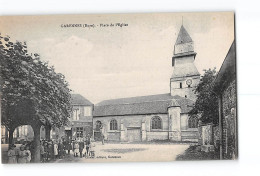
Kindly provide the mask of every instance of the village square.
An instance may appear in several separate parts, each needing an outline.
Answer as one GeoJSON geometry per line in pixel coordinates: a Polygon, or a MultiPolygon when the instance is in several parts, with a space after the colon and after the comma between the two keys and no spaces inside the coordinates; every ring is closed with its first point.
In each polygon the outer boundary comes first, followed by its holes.
{"type": "Polygon", "coordinates": [[[228,51],[219,70],[206,68],[203,76],[198,70],[194,62],[198,53],[194,46],[201,41],[194,41],[183,24],[177,27],[178,31],[176,41],[172,41],[173,45],[170,61],[172,72],[169,76],[169,91],[156,94],[106,99],[94,104],[89,98],[76,92],[71,92],[69,84],[63,75],[55,72],[55,68],[50,66],[45,62],[41,60],[38,54],[32,55],[28,54],[26,43],[14,43],[9,37],[1,36],[1,86],[1,105],[1,135],[2,163],[36,163],[95,162],[144,161],[203,160],[236,159],[238,154],[237,140],[236,89],[236,66],[235,39],[226,50],[228,51]]]}

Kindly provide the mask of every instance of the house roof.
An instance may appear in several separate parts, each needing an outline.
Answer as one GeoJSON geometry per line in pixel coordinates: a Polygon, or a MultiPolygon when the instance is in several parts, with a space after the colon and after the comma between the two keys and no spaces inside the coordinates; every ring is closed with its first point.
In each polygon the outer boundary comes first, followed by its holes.
{"type": "Polygon", "coordinates": [[[192,40],[190,36],[186,30],[183,25],[182,25],[179,32],[175,45],[178,45],[179,44],[192,42],[192,40]]]}
{"type": "Polygon", "coordinates": [[[71,101],[72,105],[85,105],[90,106],[94,104],[92,103],[87,99],[81,95],[79,94],[71,94],[71,101]]]}
{"type": "Polygon", "coordinates": [[[214,81],[214,88],[213,90],[217,93],[221,93],[224,88],[228,85],[228,83],[235,79],[236,79],[236,53],[235,42],[234,40],[230,48],[222,65],[219,71],[215,80],[214,81]]]}
{"type": "Polygon", "coordinates": [[[172,106],[181,107],[181,112],[183,113],[187,113],[191,108],[194,102],[192,100],[178,96],[172,96],[168,93],[169,94],[163,94],[144,96],[127,98],[123,98],[110,100],[106,100],[99,103],[94,107],[93,116],[95,117],[108,116],[129,115],[153,114],[158,114],[162,113],[164,114],[168,113],[168,107],[172,106]]]}

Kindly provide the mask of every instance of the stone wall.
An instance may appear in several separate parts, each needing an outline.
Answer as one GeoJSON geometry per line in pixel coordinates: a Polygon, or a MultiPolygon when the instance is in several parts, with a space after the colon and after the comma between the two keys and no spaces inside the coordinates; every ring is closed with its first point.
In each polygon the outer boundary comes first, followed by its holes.
{"type": "Polygon", "coordinates": [[[236,83],[234,79],[224,91],[222,95],[222,107],[223,111],[222,126],[223,129],[222,134],[222,146],[223,158],[226,159],[234,159],[234,156],[237,156],[237,142],[236,144],[237,138],[237,129],[236,131],[237,125],[236,105],[236,83]]]}
{"type": "Polygon", "coordinates": [[[94,117],[93,122],[94,129],[95,129],[95,125],[97,121],[99,121],[103,124],[102,133],[104,134],[105,140],[113,140],[128,141],[128,130],[130,130],[134,128],[139,129],[140,129],[140,134],[142,141],[153,140],[157,139],[159,140],[163,140],[168,139],[168,114],[153,114],[151,115],[140,115],[118,116],[114,116],[98,117],[94,117]],[[162,129],[158,130],[152,130],[151,127],[151,120],[153,116],[158,116],[161,118],[162,122],[162,129]],[[110,130],[110,121],[114,118],[117,122],[117,130],[110,130]]]}

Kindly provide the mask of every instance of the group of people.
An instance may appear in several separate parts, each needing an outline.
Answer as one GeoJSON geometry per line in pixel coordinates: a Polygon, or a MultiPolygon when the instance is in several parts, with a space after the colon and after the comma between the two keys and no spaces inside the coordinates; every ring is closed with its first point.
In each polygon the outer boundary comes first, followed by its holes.
{"type": "MultiPolygon", "coordinates": [[[[78,157],[93,158],[95,157],[94,146],[90,137],[85,137],[87,138],[79,138],[72,140],[70,138],[67,140],[62,139],[58,140],[41,140],[40,151],[41,158],[41,162],[46,163],[44,162],[49,162],[53,161],[57,159],[63,159],[66,155],[70,155],[72,151],[74,157],[78,157]]],[[[32,158],[31,151],[33,148],[33,144],[32,146],[30,142],[26,144],[22,144],[18,149],[14,144],[9,145],[8,156],[8,163],[30,163],[30,162],[32,158]]]]}
{"type": "Polygon", "coordinates": [[[80,138],[72,140],[70,138],[67,140],[62,139],[58,141],[52,140],[54,141],[44,141],[46,140],[41,141],[41,151],[40,149],[41,157],[41,162],[47,162],[52,161],[57,159],[61,159],[65,157],[65,155],[70,155],[72,151],[75,158],[76,157],[90,157],[90,158],[94,157],[94,144],[91,144],[91,139],[87,137],[85,140],[82,138],[80,138]]]}
{"type": "Polygon", "coordinates": [[[60,141],[55,140],[51,140],[47,141],[48,140],[42,140],[41,143],[40,150],[41,158],[41,162],[47,162],[52,161],[58,159],[63,159],[66,153],[67,146],[65,144],[67,143],[63,140],[58,140],[60,141]]]}
{"type": "Polygon", "coordinates": [[[8,155],[8,163],[13,163],[11,164],[18,163],[30,163],[31,161],[31,156],[30,145],[26,144],[28,145],[23,144],[18,148],[16,148],[16,145],[12,144],[9,146],[8,155]]]}
{"type": "Polygon", "coordinates": [[[86,157],[94,158],[95,154],[94,149],[94,144],[92,143],[91,142],[90,138],[86,138],[85,142],[82,137],[81,139],[80,137],[80,139],[74,141],[73,144],[73,149],[74,157],[76,157],[80,156],[81,158],[83,157],[88,158],[86,157]]]}

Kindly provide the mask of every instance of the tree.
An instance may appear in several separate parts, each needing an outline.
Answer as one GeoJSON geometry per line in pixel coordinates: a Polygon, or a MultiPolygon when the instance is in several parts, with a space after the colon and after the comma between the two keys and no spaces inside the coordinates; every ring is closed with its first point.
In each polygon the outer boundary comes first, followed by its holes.
{"type": "Polygon", "coordinates": [[[213,69],[204,70],[204,72],[205,72],[200,81],[196,89],[195,90],[196,95],[197,93],[197,98],[195,104],[195,105],[192,110],[188,113],[190,117],[191,116],[199,116],[200,121],[205,124],[207,123],[211,123],[218,124],[218,102],[217,95],[213,93],[214,80],[215,80],[217,73],[215,68],[213,69]]]}
{"type": "Polygon", "coordinates": [[[40,162],[40,126],[45,125],[56,127],[60,127],[66,125],[71,111],[70,90],[66,81],[64,75],[55,72],[54,67],[50,67],[47,62],[41,61],[39,54],[28,54],[26,42],[11,42],[9,37],[2,37],[0,33],[0,68],[1,70],[0,74],[2,109],[1,116],[2,114],[2,124],[8,128],[10,138],[12,138],[12,133],[15,128],[21,125],[31,125],[34,131],[35,152],[34,153],[36,162],[40,162]]]}

